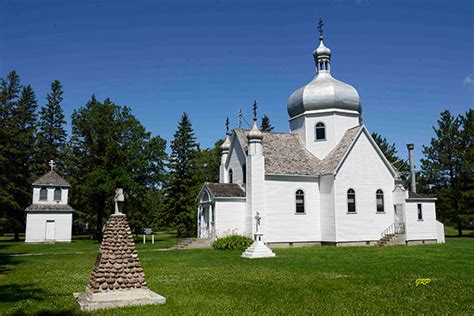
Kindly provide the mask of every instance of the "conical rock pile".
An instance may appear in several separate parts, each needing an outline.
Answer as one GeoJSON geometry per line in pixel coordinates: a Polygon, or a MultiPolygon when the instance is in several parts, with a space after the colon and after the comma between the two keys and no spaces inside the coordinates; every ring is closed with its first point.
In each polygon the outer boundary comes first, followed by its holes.
{"type": "Polygon", "coordinates": [[[106,292],[116,290],[123,290],[135,288],[146,288],[147,284],[145,280],[144,272],[140,264],[139,258],[135,248],[133,237],[125,214],[115,214],[111,215],[106,227],[99,253],[97,254],[95,266],[91,275],[88,287],[92,293],[106,292]]]}
{"type": "Polygon", "coordinates": [[[140,264],[139,258],[135,248],[133,237],[125,214],[112,214],[107,223],[102,243],[88,284],[85,293],[75,293],[74,295],[82,311],[90,311],[98,309],[110,308],[134,305],[157,304],[165,304],[166,298],[148,289],[143,269],[140,264]]]}

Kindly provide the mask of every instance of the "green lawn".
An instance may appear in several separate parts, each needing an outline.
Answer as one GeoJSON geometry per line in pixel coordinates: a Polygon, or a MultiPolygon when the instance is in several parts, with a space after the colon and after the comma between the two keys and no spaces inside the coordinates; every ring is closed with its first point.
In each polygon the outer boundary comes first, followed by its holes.
{"type": "MultiPolygon", "coordinates": [[[[102,315],[208,314],[311,314],[350,314],[354,313],[387,314],[414,313],[437,314],[474,314],[474,238],[448,238],[446,244],[439,245],[402,246],[381,248],[375,247],[352,247],[348,248],[320,247],[276,249],[277,258],[254,260],[240,258],[239,253],[211,250],[152,251],[173,241],[164,239],[154,246],[138,244],[138,251],[150,288],[168,299],[167,304],[160,306],[147,306],[101,311],[95,314],[102,315]],[[431,284],[415,286],[416,278],[431,278],[431,284]]],[[[80,241],[65,245],[26,245],[0,241],[0,314],[63,314],[79,313],[71,293],[83,291],[93,266],[98,245],[90,241],[80,241]],[[33,252],[34,256],[13,256],[8,254],[33,252]]]]}

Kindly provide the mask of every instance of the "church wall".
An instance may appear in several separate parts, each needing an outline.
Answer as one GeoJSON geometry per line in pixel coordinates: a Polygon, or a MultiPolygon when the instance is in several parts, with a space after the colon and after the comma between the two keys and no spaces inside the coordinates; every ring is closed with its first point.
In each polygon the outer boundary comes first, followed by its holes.
{"type": "Polygon", "coordinates": [[[290,132],[298,134],[303,142],[305,142],[305,124],[304,126],[305,118],[302,116],[295,119],[291,120],[290,121],[290,132]]]}
{"type": "Polygon", "coordinates": [[[335,214],[334,209],[335,205],[334,196],[334,175],[327,175],[325,176],[321,176],[319,184],[320,190],[320,204],[321,232],[321,241],[326,242],[336,242],[335,221],[335,214]]]}
{"type": "MultiPolygon", "coordinates": [[[[243,170],[242,168],[245,163],[246,159],[246,158],[240,145],[236,139],[235,141],[234,148],[230,154],[231,155],[226,170],[228,171],[227,172],[232,169],[233,173],[233,183],[238,183],[242,184],[243,182],[243,170]]],[[[228,177],[226,179],[228,182],[228,177]]]]}
{"type": "Polygon", "coordinates": [[[343,164],[335,178],[336,242],[353,241],[361,241],[378,240],[385,229],[394,222],[393,200],[392,193],[394,186],[394,180],[389,170],[370,142],[366,134],[362,133],[343,164]],[[347,190],[351,188],[356,192],[356,213],[348,213],[347,200],[347,190]],[[382,189],[384,193],[384,213],[376,213],[376,189],[382,189]]]}
{"type": "Polygon", "coordinates": [[[359,120],[357,115],[337,112],[326,112],[324,113],[307,114],[305,120],[305,141],[307,149],[320,159],[324,159],[329,152],[337,145],[346,131],[348,129],[359,125],[359,120]],[[315,125],[320,122],[324,123],[326,127],[326,140],[315,140],[315,125]]]}
{"type": "Polygon", "coordinates": [[[321,235],[320,227],[319,196],[319,187],[317,178],[303,177],[277,176],[266,176],[265,181],[265,237],[267,242],[307,242],[320,241],[321,235]],[[295,194],[298,189],[302,189],[305,194],[305,214],[296,214],[296,207],[295,194]]]}
{"type": "Polygon", "coordinates": [[[27,214],[26,227],[25,242],[44,242],[46,237],[46,225],[47,220],[54,220],[55,234],[54,232],[55,241],[62,242],[71,242],[72,224],[72,213],[35,213],[31,212],[27,214]]]}
{"type": "Polygon", "coordinates": [[[424,240],[430,240],[437,239],[437,233],[435,207],[435,202],[407,202],[405,206],[406,210],[406,237],[407,241],[424,240]],[[418,211],[417,204],[422,204],[422,208],[423,220],[418,220],[418,211]]]}
{"type": "Polygon", "coordinates": [[[215,224],[217,237],[221,237],[234,234],[243,235],[245,234],[245,200],[237,201],[223,201],[215,201],[215,224]]]}

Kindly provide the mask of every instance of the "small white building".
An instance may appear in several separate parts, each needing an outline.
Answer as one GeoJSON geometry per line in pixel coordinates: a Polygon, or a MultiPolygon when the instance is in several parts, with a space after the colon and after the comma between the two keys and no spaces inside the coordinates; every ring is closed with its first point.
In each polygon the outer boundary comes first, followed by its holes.
{"type": "Polygon", "coordinates": [[[255,113],[253,130],[235,129],[230,137],[229,132],[222,149],[219,183],[205,183],[198,196],[198,238],[215,238],[231,234],[239,234],[251,237],[255,232],[255,216],[258,211],[261,218],[261,229],[265,243],[272,245],[322,244],[339,245],[373,245],[395,241],[405,244],[444,242],[444,227],[436,219],[435,198],[415,193],[404,188],[398,172],[386,158],[361,120],[362,109],[359,94],[355,88],[332,77],[331,72],[331,50],[325,46],[321,34],[319,47],[313,52],[316,68],[316,75],[309,83],[292,93],[288,101],[290,133],[261,132],[257,127],[255,113]]]}
{"type": "Polygon", "coordinates": [[[53,169],[33,183],[33,193],[32,204],[26,208],[26,225],[25,242],[31,243],[36,242],[70,242],[72,233],[73,209],[68,203],[68,194],[70,186],[68,182],[63,178],[53,169]]]}

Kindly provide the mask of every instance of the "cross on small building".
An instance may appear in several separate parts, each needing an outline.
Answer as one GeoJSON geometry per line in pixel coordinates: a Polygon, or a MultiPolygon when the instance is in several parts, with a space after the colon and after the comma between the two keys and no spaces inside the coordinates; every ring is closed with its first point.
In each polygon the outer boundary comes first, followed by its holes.
{"type": "Polygon", "coordinates": [[[49,163],[50,168],[51,166],[51,171],[55,169],[56,165],[57,164],[53,161],[55,160],[50,160],[49,163]]]}

